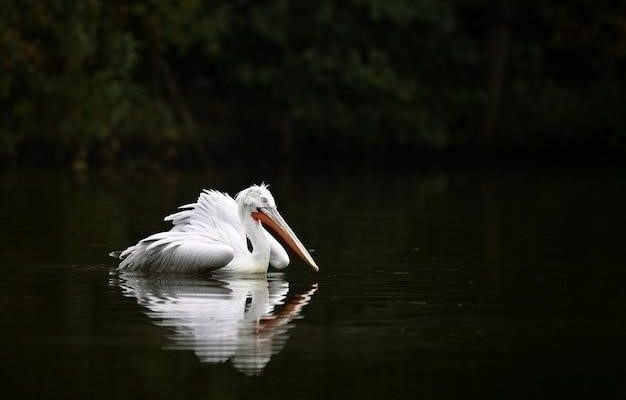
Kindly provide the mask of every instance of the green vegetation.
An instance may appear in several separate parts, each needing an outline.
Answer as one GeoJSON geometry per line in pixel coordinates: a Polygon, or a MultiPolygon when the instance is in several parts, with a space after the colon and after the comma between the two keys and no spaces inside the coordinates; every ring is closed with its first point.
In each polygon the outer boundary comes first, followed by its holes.
{"type": "Polygon", "coordinates": [[[626,150],[626,9],[621,2],[488,0],[419,0],[273,1],[61,0],[15,1],[0,3],[0,161],[23,163],[43,160],[81,165],[132,159],[218,161],[235,154],[271,149],[273,157],[284,157],[321,147],[325,154],[354,157],[386,150],[437,152],[448,150],[585,149],[626,150]]]}

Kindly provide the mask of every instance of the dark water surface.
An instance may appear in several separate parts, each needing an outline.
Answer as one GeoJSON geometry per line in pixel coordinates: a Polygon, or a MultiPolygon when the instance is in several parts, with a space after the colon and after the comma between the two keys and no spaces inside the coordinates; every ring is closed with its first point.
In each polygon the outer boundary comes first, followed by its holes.
{"type": "Polygon", "coordinates": [[[443,398],[617,398],[626,395],[626,177],[621,172],[435,172],[408,174],[384,173],[268,173],[262,176],[177,173],[128,178],[104,174],[77,176],[60,173],[0,174],[0,262],[0,338],[3,396],[10,398],[219,398],[382,398],[438,399],[443,398]],[[283,273],[270,274],[267,280],[115,274],[107,254],[167,226],[161,219],[180,205],[192,202],[202,187],[220,188],[232,193],[263,178],[268,181],[284,216],[316,258],[322,270],[315,274],[297,260],[283,273]]]}

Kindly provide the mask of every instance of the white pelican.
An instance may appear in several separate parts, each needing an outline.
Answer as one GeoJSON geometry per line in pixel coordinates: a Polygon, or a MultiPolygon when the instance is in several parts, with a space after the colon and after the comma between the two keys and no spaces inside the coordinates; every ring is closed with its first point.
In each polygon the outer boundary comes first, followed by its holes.
{"type": "Polygon", "coordinates": [[[179,275],[160,276],[121,272],[118,279],[113,278],[110,283],[120,287],[125,296],[136,299],[156,325],[169,328],[168,338],[172,341],[164,348],[170,350],[192,350],[202,363],[222,363],[230,360],[235,368],[249,375],[257,375],[261,373],[272,357],[281,351],[289,337],[289,329],[294,326],[293,321],[302,317],[301,313],[317,290],[317,284],[312,284],[300,291],[290,290],[288,282],[281,278],[281,274],[269,274],[268,279],[223,277],[219,280],[190,278],[179,275]]]}
{"type": "Polygon", "coordinates": [[[263,228],[262,224],[269,226],[308,264],[317,272],[319,268],[309,253],[279,213],[272,195],[265,184],[251,186],[238,193],[234,200],[227,194],[212,190],[204,190],[198,198],[197,202],[179,207],[180,211],[166,217],[164,221],[171,221],[174,226],[168,231],[151,235],[123,251],[114,251],[109,255],[122,260],[117,269],[128,271],[190,272],[215,271],[238,274],[255,274],[267,272],[268,264],[278,269],[285,268],[289,263],[289,257],[281,244],[263,228]],[[247,238],[252,246],[252,251],[248,251],[247,238]]]}

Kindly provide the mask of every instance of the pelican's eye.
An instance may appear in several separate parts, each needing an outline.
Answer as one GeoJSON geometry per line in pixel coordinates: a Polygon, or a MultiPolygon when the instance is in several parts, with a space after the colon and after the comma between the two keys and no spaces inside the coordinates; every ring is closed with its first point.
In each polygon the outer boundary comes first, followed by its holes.
{"type": "Polygon", "coordinates": [[[262,197],[261,200],[261,201],[263,204],[267,204],[268,203],[268,199],[266,197],[262,197]]]}

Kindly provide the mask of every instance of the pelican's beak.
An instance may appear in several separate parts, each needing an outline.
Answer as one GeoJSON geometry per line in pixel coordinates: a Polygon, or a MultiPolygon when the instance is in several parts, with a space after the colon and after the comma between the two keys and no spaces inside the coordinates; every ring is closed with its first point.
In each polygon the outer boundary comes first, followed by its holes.
{"type": "Polygon", "coordinates": [[[307,250],[276,209],[272,208],[263,208],[251,213],[252,217],[257,220],[268,226],[280,236],[289,246],[289,247],[317,272],[319,268],[307,250]]]}

